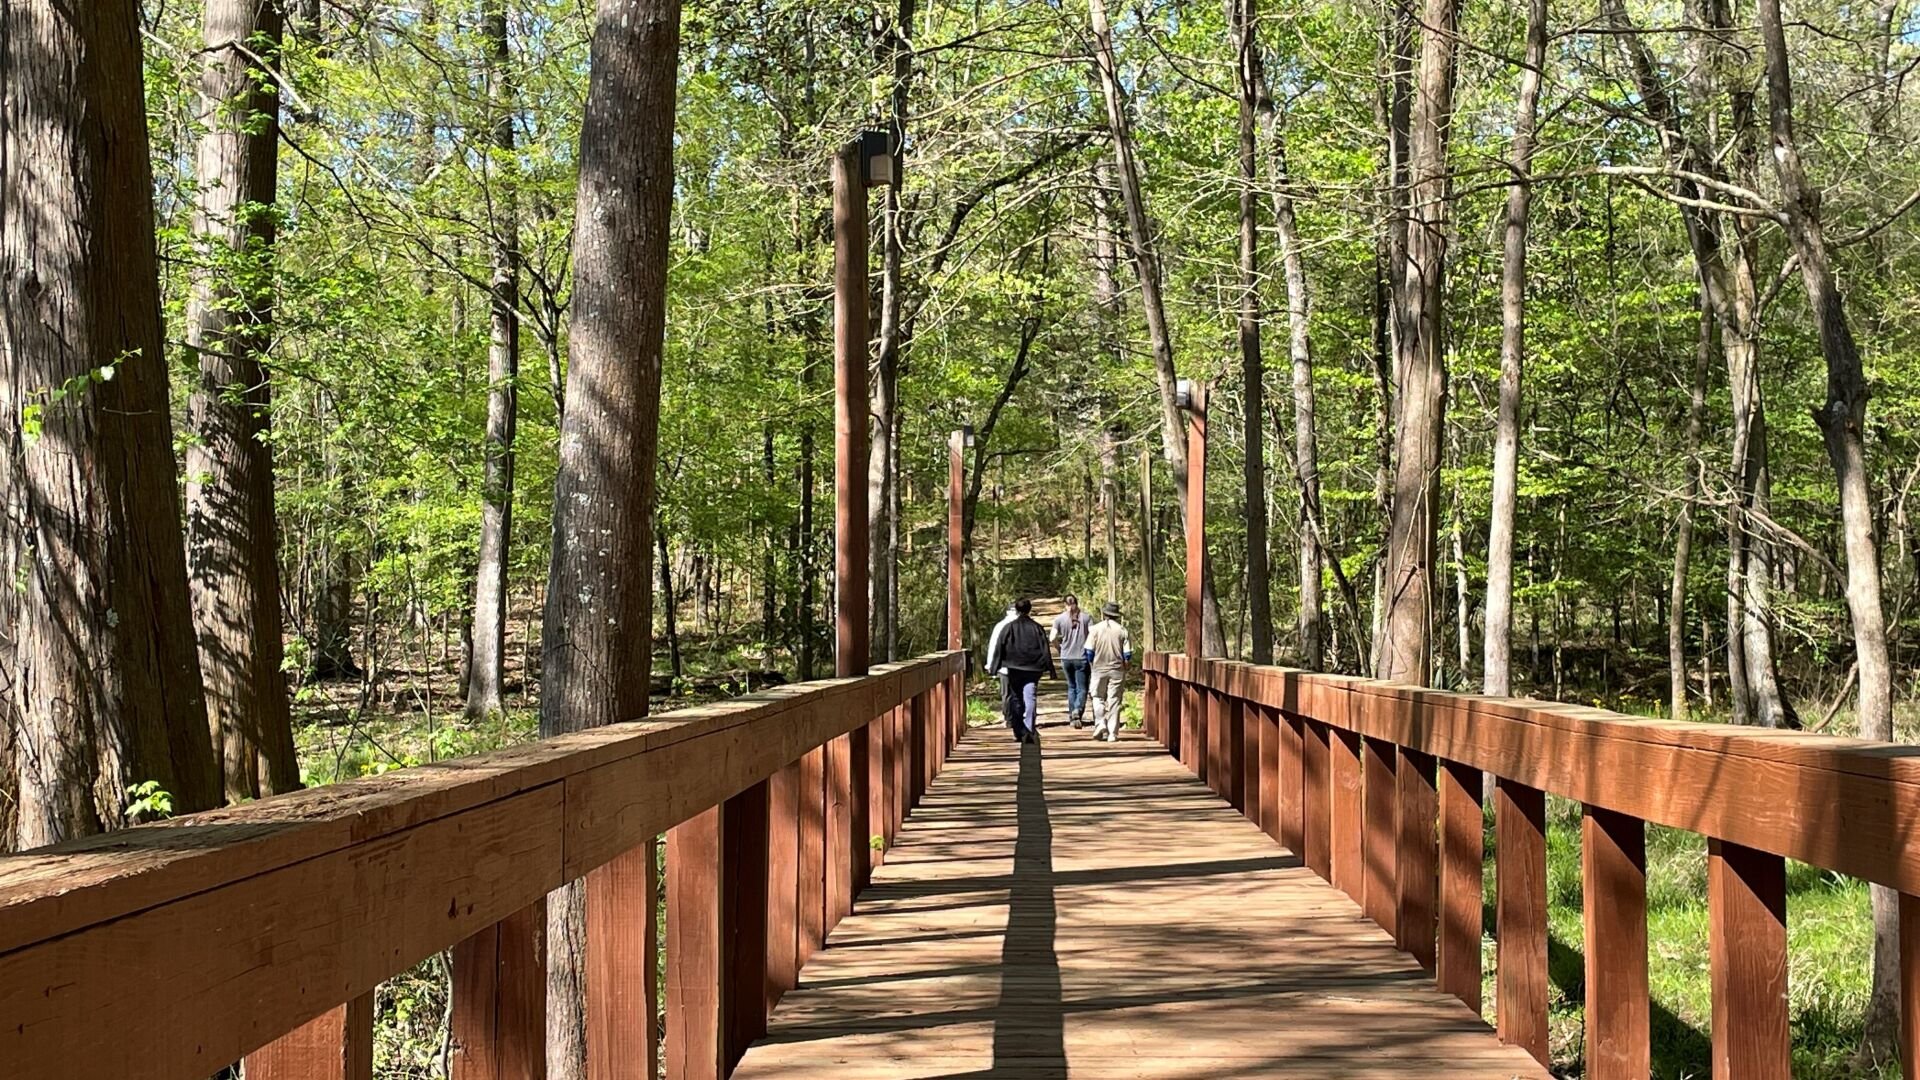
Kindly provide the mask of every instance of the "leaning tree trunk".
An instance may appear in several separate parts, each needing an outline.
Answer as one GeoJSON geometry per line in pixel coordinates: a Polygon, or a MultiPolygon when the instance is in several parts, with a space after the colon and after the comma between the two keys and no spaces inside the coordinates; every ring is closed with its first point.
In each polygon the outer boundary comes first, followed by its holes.
{"type": "Polygon", "coordinates": [[[1395,427],[1395,474],[1387,553],[1384,599],[1386,610],[1378,676],[1384,679],[1425,685],[1431,676],[1440,463],[1444,430],[1446,379],[1442,334],[1443,273],[1448,219],[1446,160],[1453,96],[1456,0],[1426,0],[1417,87],[1410,135],[1407,255],[1402,275],[1396,364],[1400,379],[1399,407],[1395,427]]]}
{"type": "Polygon", "coordinates": [[[1483,638],[1483,693],[1505,697],[1511,690],[1512,570],[1523,368],[1525,356],[1525,316],[1527,237],[1532,186],[1530,177],[1547,37],[1547,0],[1529,0],[1525,49],[1509,161],[1514,180],[1509,187],[1505,218],[1501,298],[1502,320],[1501,358],[1488,539],[1486,596],[1483,638]]]}
{"type": "MultiPolygon", "coordinates": [[[[1828,372],[1826,402],[1813,411],[1834,470],[1839,493],[1847,578],[1845,592],[1853,632],[1858,679],[1858,718],[1861,736],[1887,742],[1893,738],[1890,663],[1874,515],[1876,506],[1863,440],[1868,391],[1860,354],[1846,315],[1844,298],[1834,277],[1823,227],[1819,190],[1809,182],[1797,141],[1793,112],[1790,63],[1779,0],[1759,0],[1757,10],[1765,48],[1772,155],[1780,183],[1790,240],[1799,259],[1802,278],[1828,372]]],[[[1900,925],[1898,892],[1875,884],[1871,897],[1875,928],[1873,975],[1861,1054],[1874,1060],[1893,1060],[1900,1031],[1900,925]]]]}
{"type": "Polygon", "coordinates": [[[0,18],[0,313],[0,353],[8,363],[0,389],[0,485],[7,522],[0,535],[6,577],[0,598],[0,684],[13,745],[13,847],[33,847],[130,824],[128,788],[151,781],[169,793],[175,812],[206,809],[221,802],[220,766],[211,744],[190,606],[169,414],[137,5],[128,0],[103,0],[76,8],[40,0],[11,0],[0,18]]]}
{"type": "MultiPolygon", "coordinates": [[[[1092,0],[1090,7],[1095,63],[1103,92],[1114,151],[1117,181],[1126,215],[1129,246],[1133,254],[1152,350],[1161,409],[1161,431],[1165,456],[1173,476],[1176,496],[1183,522],[1186,514],[1187,463],[1185,425],[1175,400],[1177,376],[1172,339],[1161,288],[1160,270],[1142,189],[1124,91],[1119,77],[1104,0],[1092,0]]],[[[1209,556],[1203,553],[1203,592],[1202,645],[1205,655],[1218,656],[1224,653],[1224,634],[1209,556]]]]}
{"type": "Polygon", "coordinates": [[[488,376],[489,384],[481,527],[468,660],[465,713],[471,719],[501,712],[508,597],[507,579],[514,491],[517,384],[520,354],[517,311],[519,303],[517,201],[511,167],[496,175],[492,164],[512,162],[515,143],[513,123],[514,98],[506,14],[502,0],[489,0],[482,20],[487,43],[492,148],[485,175],[495,182],[489,203],[494,209],[490,232],[491,261],[488,376]]]}
{"type": "Polygon", "coordinates": [[[1243,451],[1243,486],[1247,603],[1247,618],[1251,625],[1250,660],[1258,665],[1273,663],[1270,574],[1268,556],[1266,475],[1264,441],[1264,365],[1261,348],[1261,317],[1257,198],[1257,122],[1262,81],[1257,36],[1257,0],[1235,0],[1232,6],[1233,31],[1237,55],[1239,186],[1239,282],[1238,341],[1242,362],[1243,451]]]}
{"type": "Polygon", "coordinates": [[[272,0],[210,0],[205,7],[201,100],[205,130],[198,145],[195,232],[199,250],[187,316],[188,347],[200,375],[190,399],[190,426],[197,437],[186,448],[186,552],[192,607],[212,738],[222,758],[225,796],[238,802],[300,787],[285,674],[272,449],[267,437],[271,404],[268,372],[260,360],[271,340],[279,104],[260,62],[275,63],[282,36],[282,14],[272,0]]]}
{"type": "MultiPolygon", "coordinates": [[[[549,736],[644,716],[648,711],[655,468],[673,182],[672,156],[680,10],[679,0],[603,0],[597,10],[590,52],[590,76],[581,131],[566,406],[560,432],[549,584],[543,622],[542,736],[549,736]]],[[[584,887],[573,881],[548,901],[548,1080],[582,1080],[586,1077],[584,887]]]]}

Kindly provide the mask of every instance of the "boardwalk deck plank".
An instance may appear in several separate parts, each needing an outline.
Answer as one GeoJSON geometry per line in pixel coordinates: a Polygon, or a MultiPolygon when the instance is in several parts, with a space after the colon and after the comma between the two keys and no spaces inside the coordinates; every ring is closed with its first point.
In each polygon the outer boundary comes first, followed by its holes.
{"type": "Polygon", "coordinates": [[[1483,1021],[1432,980],[1352,903],[1136,732],[1109,746],[1054,726],[1041,750],[1018,748],[997,730],[971,735],[917,810],[850,917],[838,926],[734,1075],[745,1080],[779,1077],[848,1080],[985,1077],[1043,1080],[1075,1078],[1450,1077],[1546,1077],[1523,1050],[1502,1045],[1483,1021]]]}

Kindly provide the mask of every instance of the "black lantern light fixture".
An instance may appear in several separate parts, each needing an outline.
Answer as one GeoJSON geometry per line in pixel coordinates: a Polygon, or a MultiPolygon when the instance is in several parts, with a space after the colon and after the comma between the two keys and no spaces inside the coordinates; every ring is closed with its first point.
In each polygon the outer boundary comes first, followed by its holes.
{"type": "Polygon", "coordinates": [[[902,165],[900,149],[890,132],[882,130],[863,131],[858,140],[862,179],[866,187],[899,186],[902,182],[902,165]]]}

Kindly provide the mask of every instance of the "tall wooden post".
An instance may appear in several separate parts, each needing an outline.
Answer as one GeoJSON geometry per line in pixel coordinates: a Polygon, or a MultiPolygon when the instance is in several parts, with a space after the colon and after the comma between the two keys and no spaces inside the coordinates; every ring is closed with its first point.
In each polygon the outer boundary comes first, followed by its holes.
{"type": "Polygon", "coordinates": [[[949,441],[948,589],[947,622],[947,649],[958,650],[963,649],[963,588],[964,556],[963,543],[964,531],[963,510],[964,452],[973,435],[970,427],[952,432],[949,441]]]}
{"type": "MultiPolygon", "coordinates": [[[[870,663],[868,497],[867,491],[869,314],[868,251],[868,200],[861,143],[857,140],[845,146],[833,161],[835,436],[835,575],[836,676],[843,677],[866,675],[870,663]]],[[[853,909],[853,893],[867,861],[865,783],[867,740],[864,726],[832,740],[826,747],[827,848],[826,927],[829,931],[853,909]]]]}
{"type": "Polygon", "coordinates": [[[1203,606],[1206,541],[1205,524],[1207,387],[1198,381],[1191,381],[1186,408],[1188,412],[1187,449],[1185,624],[1185,653],[1192,658],[1200,658],[1203,652],[1203,606]]]}

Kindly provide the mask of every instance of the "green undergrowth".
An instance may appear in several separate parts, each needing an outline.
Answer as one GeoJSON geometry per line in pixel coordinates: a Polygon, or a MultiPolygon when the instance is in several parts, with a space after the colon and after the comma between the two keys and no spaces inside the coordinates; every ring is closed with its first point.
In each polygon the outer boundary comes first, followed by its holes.
{"type": "MultiPolygon", "coordinates": [[[[1869,987],[1872,929],[1867,886],[1862,882],[1797,862],[1788,862],[1789,1001],[1794,1077],[1815,1080],[1898,1077],[1898,1067],[1876,1069],[1855,1064],[1869,987]]],[[[1684,1080],[1710,1076],[1711,1006],[1705,839],[1684,830],[1649,825],[1647,832],[1647,893],[1653,1077],[1684,1080]]],[[[1584,954],[1579,803],[1550,796],[1548,810],[1550,1050],[1557,1075],[1583,1076],[1584,954]]],[[[1492,816],[1488,818],[1483,971],[1485,1014],[1491,1024],[1495,1015],[1495,929],[1492,816]]]]}

